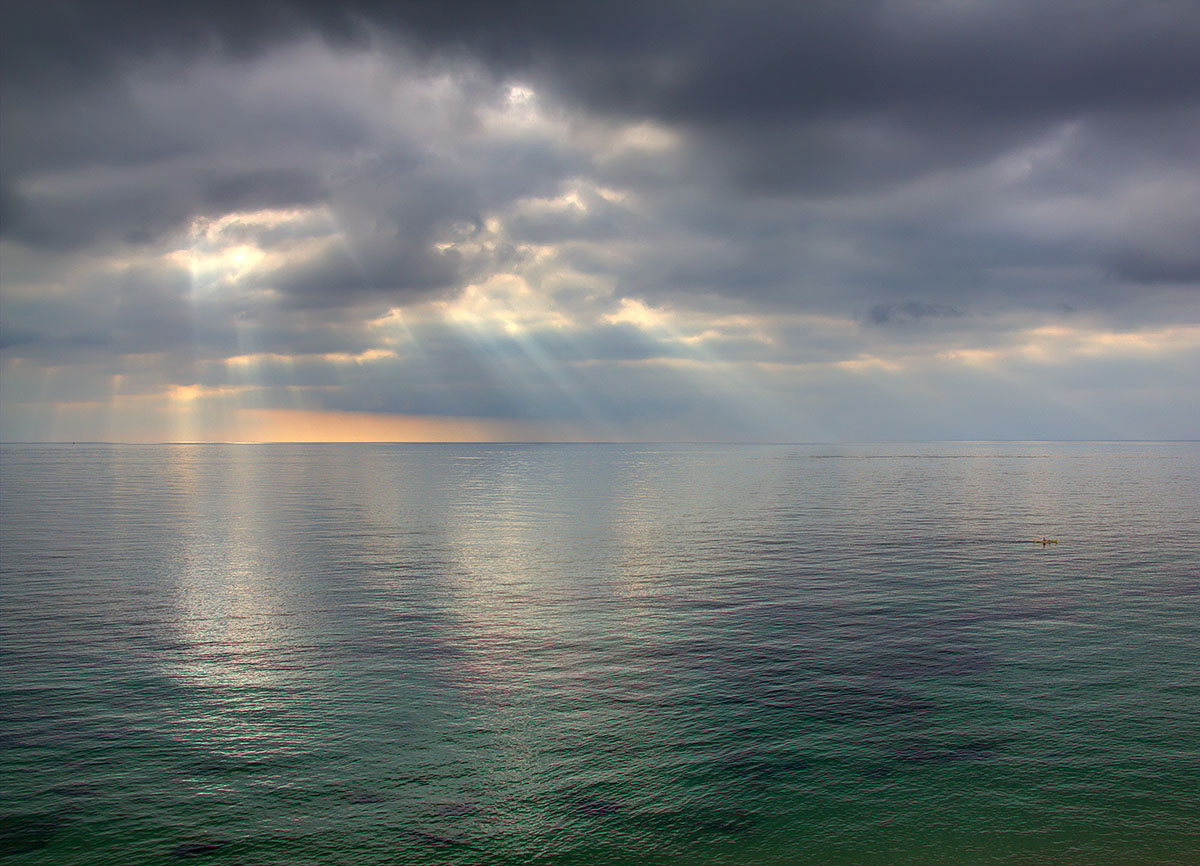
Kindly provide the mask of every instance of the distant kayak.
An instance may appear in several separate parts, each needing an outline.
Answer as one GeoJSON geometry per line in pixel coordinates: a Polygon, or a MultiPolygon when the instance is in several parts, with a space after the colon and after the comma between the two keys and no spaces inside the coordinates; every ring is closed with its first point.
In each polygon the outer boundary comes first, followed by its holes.
{"type": "Polygon", "coordinates": [[[1044,538],[1042,539],[1032,540],[1031,544],[1032,543],[1037,543],[1045,545],[1045,544],[1058,543],[1057,539],[1048,539],[1044,538]]]}

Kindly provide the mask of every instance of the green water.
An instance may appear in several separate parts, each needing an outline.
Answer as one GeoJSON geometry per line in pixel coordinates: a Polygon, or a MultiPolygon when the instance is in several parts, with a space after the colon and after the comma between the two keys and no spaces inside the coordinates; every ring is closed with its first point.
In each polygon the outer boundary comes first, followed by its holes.
{"type": "Polygon", "coordinates": [[[1,853],[7,863],[526,863],[1101,864],[1200,863],[1200,445],[1050,443],[898,446],[9,446],[0,451],[1,853]]]}

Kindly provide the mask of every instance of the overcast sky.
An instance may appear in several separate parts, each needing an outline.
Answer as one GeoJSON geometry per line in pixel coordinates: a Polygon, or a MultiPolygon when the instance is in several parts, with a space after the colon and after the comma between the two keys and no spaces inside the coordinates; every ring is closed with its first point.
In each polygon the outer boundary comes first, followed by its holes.
{"type": "Polygon", "coordinates": [[[49,2],[3,4],[0,86],[0,440],[601,439],[826,441],[904,439],[1196,438],[1200,427],[1200,3],[931,0],[784,3],[626,2],[583,3],[49,2]]]}

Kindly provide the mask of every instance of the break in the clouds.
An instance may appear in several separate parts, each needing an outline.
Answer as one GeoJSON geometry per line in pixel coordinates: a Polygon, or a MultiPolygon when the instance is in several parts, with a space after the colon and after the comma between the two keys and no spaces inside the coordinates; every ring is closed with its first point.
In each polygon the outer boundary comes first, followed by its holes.
{"type": "Polygon", "coordinates": [[[1,439],[551,438],[566,439],[1195,438],[1200,432],[1200,11],[1193,3],[877,2],[805,3],[250,3],[122,4],[118,2],[11,4],[4,6],[0,125],[1,439]]]}

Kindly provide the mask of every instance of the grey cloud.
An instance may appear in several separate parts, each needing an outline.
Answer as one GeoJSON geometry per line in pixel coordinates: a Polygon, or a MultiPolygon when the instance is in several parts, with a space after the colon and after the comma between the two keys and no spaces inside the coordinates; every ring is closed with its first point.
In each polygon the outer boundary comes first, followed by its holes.
{"type": "MultiPolygon", "coordinates": [[[[1114,275],[1119,280],[1142,284],[1153,284],[1158,283],[1200,285],[1200,252],[1194,247],[1188,250],[1176,250],[1163,253],[1150,250],[1129,250],[1116,252],[1108,259],[1114,275]]],[[[1200,233],[1195,240],[1200,243],[1200,233]]]]}
{"type": "Polygon", "coordinates": [[[260,168],[253,170],[233,172],[206,180],[202,187],[202,201],[214,212],[218,214],[236,211],[293,206],[300,204],[308,205],[323,199],[323,186],[320,179],[307,172],[277,168],[260,168]]]}
{"type": "Polygon", "coordinates": [[[361,0],[334,5],[314,2],[183,2],[158,11],[127,0],[85,3],[46,3],[8,10],[8,71],[29,77],[49,69],[102,71],[121,58],[138,58],[166,48],[181,53],[219,50],[232,57],[244,56],[307,31],[319,32],[334,44],[362,44],[374,30],[396,33],[429,48],[470,53],[503,69],[544,68],[595,106],[667,116],[750,119],[798,110],[893,104],[916,94],[923,103],[974,106],[981,112],[1057,109],[1062,103],[1140,105],[1196,88],[1194,41],[1200,15],[1189,2],[1048,5],[1027,0],[995,4],[824,2],[802,4],[685,2],[604,4],[580,8],[549,2],[428,4],[361,0]],[[41,46],[56,44],[75,49],[60,58],[41,46]]]}
{"type": "Polygon", "coordinates": [[[73,293],[66,297],[43,293],[5,298],[1,330],[6,336],[6,354],[49,361],[87,362],[94,359],[105,360],[108,355],[174,351],[193,346],[195,335],[192,328],[193,315],[187,299],[191,275],[178,267],[140,265],[121,268],[107,274],[90,276],[73,287],[73,293]]]}
{"type": "Polygon", "coordinates": [[[398,232],[389,232],[386,236],[369,239],[353,239],[354,247],[333,242],[312,258],[296,257],[272,272],[261,275],[262,284],[284,293],[287,305],[304,308],[320,308],[355,305],[374,300],[376,307],[404,298],[417,298],[456,286],[460,281],[461,260],[453,251],[437,252],[419,239],[408,239],[398,232]]]}
{"type": "Polygon", "coordinates": [[[504,218],[505,229],[514,242],[540,244],[560,244],[578,241],[592,242],[619,241],[654,229],[653,225],[619,203],[609,202],[601,196],[584,191],[580,196],[586,210],[575,208],[526,207],[504,218]]]}
{"type": "Polygon", "coordinates": [[[957,308],[942,304],[930,304],[919,301],[909,301],[902,303],[875,304],[868,312],[867,320],[874,325],[908,324],[931,318],[961,317],[962,313],[957,308]]]}

